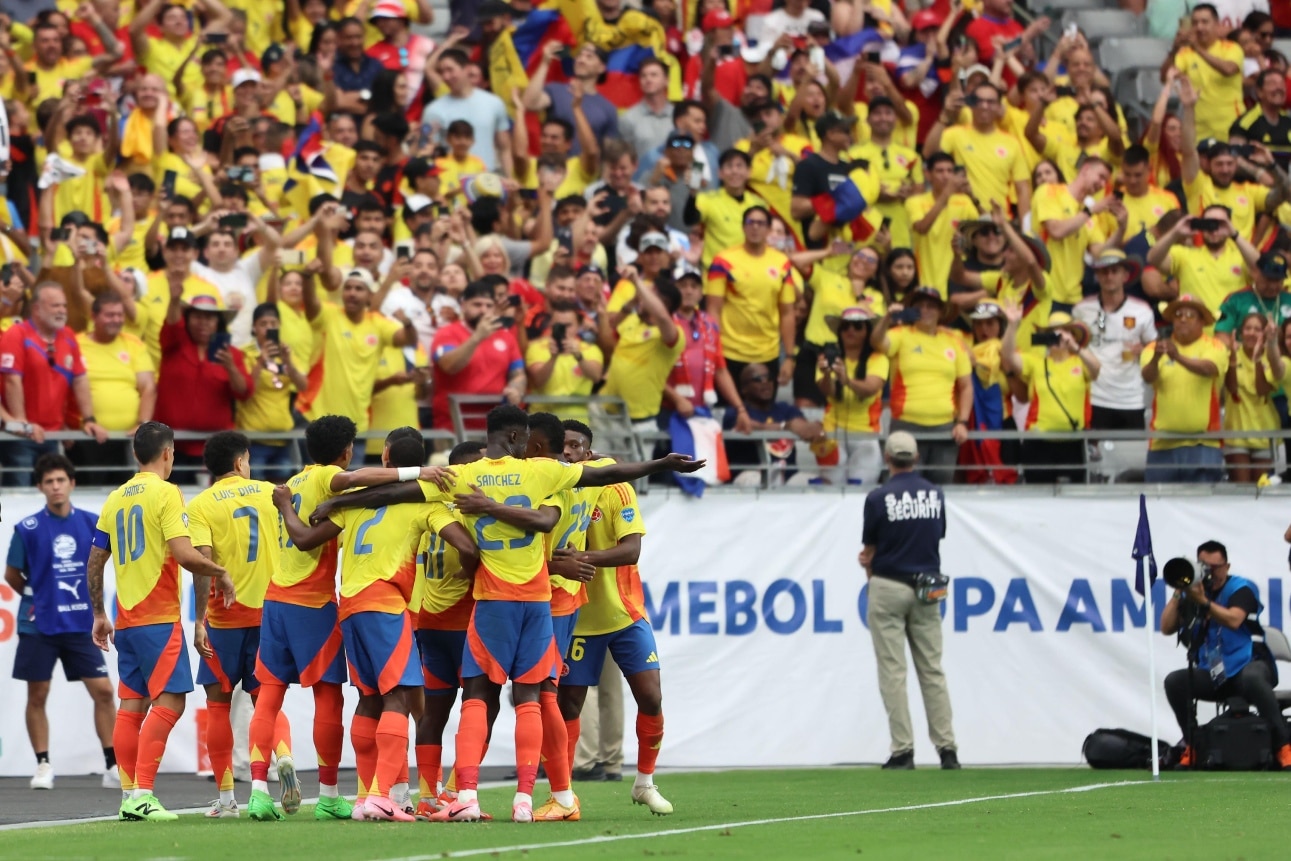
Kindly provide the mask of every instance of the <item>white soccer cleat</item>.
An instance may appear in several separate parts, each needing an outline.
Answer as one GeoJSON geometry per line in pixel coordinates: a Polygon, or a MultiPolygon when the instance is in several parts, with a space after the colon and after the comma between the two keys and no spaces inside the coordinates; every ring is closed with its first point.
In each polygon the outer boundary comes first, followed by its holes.
{"type": "Polygon", "coordinates": [[[38,765],[35,773],[30,781],[30,788],[34,790],[52,790],[54,787],[54,780],[55,778],[52,766],[49,762],[40,762],[38,765]]]}
{"type": "Polygon", "coordinates": [[[240,818],[240,813],[237,804],[224,805],[218,798],[212,802],[210,809],[205,814],[206,818],[218,819],[223,818],[240,818]]]}
{"type": "Polygon", "coordinates": [[[632,799],[633,803],[647,806],[653,814],[662,816],[672,814],[674,809],[672,804],[661,795],[656,785],[650,784],[642,787],[634,787],[632,791],[632,799]]]}
{"type": "Polygon", "coordinates": [[[114,765],[104,773],[102,780],[102,788],[107,789],[121,790],[121,787],[118,766],[114,765]]]}
{"type": "Polygon", "coordinates": [[[392,797],[392,803],[397,807],[409,815],[415,815],[417,808],[412,801],[410,789],[405,789],[396,797],[392,797]]]}
{"type": "Polygon", "coordinates": [[[522,823],[532,823],[534,820],[534,816],[531,802],[520,802],[513,804],[513,814],[512,818],[513,822],[522,823]]]}

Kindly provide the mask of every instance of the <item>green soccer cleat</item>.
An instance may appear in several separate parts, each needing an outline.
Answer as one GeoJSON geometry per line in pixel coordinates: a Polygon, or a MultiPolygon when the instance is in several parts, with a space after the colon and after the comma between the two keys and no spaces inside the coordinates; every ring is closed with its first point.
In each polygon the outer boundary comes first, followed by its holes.
{"type": "Polygon", "coordinates": [[[301,795],[298,781],[292,758],[288,756],[282,756],[277,763],[277,770],[280,780],[282,810],[289,815],[293,815],[298,812],[301,802],[301,795]]]}
{"type": "Polygon", "coordinates": [[[132,821],[146,821],[161,822],[174,821],[178,819],[177,815],[166,810],[161,804],[154,794],[150,794],[124,801],[119,814],[121,819],[132,821]]]}
{"type": "Polygon", "coordinates": [[[255,821],[277,821],[285,818],[276,808],[274,800],[268,793],[258,790],[253,790],[246,808],[249,817],[255,821]]]}
{"type": "Polygon", "coordinates": [[[314,809],[314,818],[321,821],[332,820],[351,820],[353,812],[353,807],[349,801],[343,797],[320,797],[314,809]]]}

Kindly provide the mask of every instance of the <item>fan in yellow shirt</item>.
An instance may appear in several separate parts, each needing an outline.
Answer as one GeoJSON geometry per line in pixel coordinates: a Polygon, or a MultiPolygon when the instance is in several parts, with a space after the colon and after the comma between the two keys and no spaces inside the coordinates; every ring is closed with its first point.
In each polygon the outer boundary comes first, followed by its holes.
{"type": "Polygon", "coordinates": [[[912,230],[914,252],[919,275],[919,284],[936,288],[943,296],[947,296],[950,271],[954,256],[952,241],[961,224],[976,219],[980,213],[970,194],[970,187],[966,174],[957,173],[953,159],[947,153],[935,153],[928,159],[927,170],[931,190],[906,198],[905,207],[912,230]]]}
{"type": "Polygon", "coordinates": [[[1154,228],[1166,213],[1180,208],[1179,202],[1174,194],[1152,184],[1152,172],[1151,155],[1144,146],[1134,145],[1126,149],[1121,173],[1123,185],[1122,201],[1127,213],[1125,236],[1127,239],[1154,228]]]}
{"type": "Polygon", "coordinates": [[[888,219],[891,247],[911,247],[910,219],[904,204],[907,199],[924,186],[923,164],[918,152],[896,136],[898,116],[893,101],[885,96],[878,96],[868,106],[867,115],[858,120],[858,138],[863,138],[847,152],[850,159],[867,161],[869,171],[877,176],[881,184],[877,203],[874,207],[883,217],[888,219]]]}
{"type": "Polygon", "coordinates": [[[725,356],[729,362],[775,364],[781,354],[792,357],[795,353],[796,323],[793,308],[797,298],[792,276],[792,265],[784,254],[766,245],[766,238],[770,224],[770,215],[764,207],[753,207],[745,212],[743,221],[745,242],[717,254],[709,268],[705,288],[707,314],[720,321],[725,356]]]}
{"type": "MultiPolygon", "coordinates": [[[[1049,254],[1043,242],[1036,238],[1022,234],[997,212],[993,218],[995,228],[1003,233],[1006,241],[1000,269],[980,272],[969,272],[956,252],[953,259],[950,277],[954,283],[968,287],[971,293],[957,293],[954,298],[956,305],[976,308],[978,303],[988,298],[1001,306],[1011,302],[1021,308],[1021,319],[1016,342],[1024,350],[1031,349],[1032,332],[1048,318],[1051,304],[1047,287],[1047,272],[1051,265],[1049,254]]],[[[985,219],[969,226],[976,230],[983,229],[985,219]]],[[[964,232],[967,240],[971,241],[973,231],[966,228],[964,232]]]]}
{"type": "Polygon", "coordinates": [[[1243,90],[1243,65],[1245,58],[1243,50],[1236,42],[1221,38],[1220,25],[1213,6],[1207,4],[1191,11],[1191,32],[1185,34],[1182,46],[1173,48],[1174,66],[1184,74],[1200,97],[1196,106],[1197,137],[1204,139],[1212,137],[1227,142],[1232,123],[1241,116],[1245,109],[1243,90]]]}
{"type": "Polygon", "coordinates": [[[1202,210],[1201,218],[1184,218],[1158,239],[1148,253],[1146,263],[1179,280],[1180,293],[1192,296],[1205,305],[1212,316],[1216,315],[1228,295],[1247,286],[1258,263],[1259,253],[1246,239],[1233,230],[1227,209],[1219,204],[1202,210]],[[1189,240],[1194,230],[1200,233],[1202,244],[1195,247],[1189,240]]]}
{"type": "MultiPolygon", "coordinates": [[[[199,36],[195,29],[191,13],[180,5],[167,5],[168,0],[148,0],[129,25],[129,32],[136,59],[150,73],[158,75],[166,84],[172,98],[176,98],[175,77],[195,51],[199,36]],[[155,22],[161,33],[160,39],[150,37],[147,28],[155,22]]],[[[206,29],[213,32],[227,32],[232,18],[232,12],[218,0],[203,0],[207,17],[206,29]]],[[[185,88],[194,92],[202,88],[203,82],[200,66],[188,63],[183,72],[185,88]]]]}
{"type": "Polygon", "coordinates": [[[1282,364],[1276,342],[1278,327],[1266,319],[1258,308],[1252,308],[1238,326],[1239,343],[1232,352],[1229,367],[1225,379],[1226,401],[1223,419],[1223,429],[1252,431],[1253,437],[1245,439],[1228,439],[1223,442],[1224,456],[1230,468],[1230,481],[1252,483],[1272,465],[1273,452],[1269,437],[1259,435],[1280,429],[1280,419],[1272,399],[1278,390],[1280,379],[1276,365],[1282,364]]]}
{"type": "MultiPolygon", "coordinates": [[[[1075,177],[1081,164],[1088,158],[1097,158],[1113,166],[1119,163],[1125,150],[1121,132],[1101,101],[1094,101],[1079,108],[1075,115],[1076,132],[1074,140],[1064,135],[1046,135],[1040,128],[1044,120],[1043,103],[1034,98],[1027,103],[1029,116],[1025,132],[1028,141],[1034,149],[1056,163],[1064,177],[1075,177]]],[[[1099,93],[1098,100],[1105,98],[1099,93]]]]}
{"type": "Polygon", "coordinates": [[[975,197],[984,207],[996,202],[1006,208],[1015,203],[1019,212],[1029,212],[1031,194],[1030,177],[1020,143],[1014,137],[999,130],[996,122],[1002,117],[1001,94],[992,84],[978,85],[965,101],[971,101],[972,124],[968,126],[954,125],[946,129],[943,120],[954,120],[954,111],[943,110],[942,116],[930,132],[924,146],[924,155],[930,157],[934,152],[943,151],[951,155],[956,163],[965,167],[975,197]]]}
{"type": "Polygon", "coordinates": [[[1067,310],[1082,298],[1081,284],[1084,272],[1084,256],[1087,251],[1096,257],[1105,248],[1118,247],[1124,237],[1127,214],[1123,204],[1112,195],[1093,202],[1093,195],[1105,187],[1110,175],[1110,167],[1100,159],[1090,158],[1083,163],[1074,180],[1067,185],[1047,184],[1037,190],[1032,206],[1032,224],[1035,231],[1047,245],[1053,262],[1049,282],[1053,302],[1067,310]],[[1116,229],[1108,237],[1094,217],[1101,212],[1110,212],[1116,218],[1116,229]]]}
{"type": "Polygon", "coordinates": [[[137,337],[122,331],[125,321],[125,308],[119,297],[109,291],[96,297],[91,309],[93,329],[77,336],[90,385],[97,423],[109,431],[130,431],[152,418],[156,400],[155,367],[143,342],[137,337]]]}

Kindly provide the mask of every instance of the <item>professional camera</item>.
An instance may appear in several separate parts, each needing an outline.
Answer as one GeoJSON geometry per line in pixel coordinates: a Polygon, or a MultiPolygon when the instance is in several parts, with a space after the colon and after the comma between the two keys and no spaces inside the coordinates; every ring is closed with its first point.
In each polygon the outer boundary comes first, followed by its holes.
{"type": "Polygon", "coordinates": [[[1187,591],[1197,580],[1209,581],[1211,576],[1210,566],[1206,565],[1185,557],[1176,557],[1166,562],[1162,574],[1164,580],[1171,588],[1182,591],[1187,591]]]}

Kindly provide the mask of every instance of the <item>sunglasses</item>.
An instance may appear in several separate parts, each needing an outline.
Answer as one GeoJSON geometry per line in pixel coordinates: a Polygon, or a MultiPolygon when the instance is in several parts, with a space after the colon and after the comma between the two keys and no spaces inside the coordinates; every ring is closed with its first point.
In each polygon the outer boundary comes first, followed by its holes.
{"type": "Polygon", "coordinates": [[[978,228],[977,233],[978,235],[987,236],[995,236],[1000,235],[1000,230],[994,226],[987,227],[978,228]]]}
{"type": "Polygon", "coordinates": [[[868,322],[864,321],[847,321],[840,324],[840,331],[851,330],[859,331],[868,327],[868,322]]]}
{"type": "Polygon", "coordinates": [[[694,145],[694,141],[680,140],[675,140],[670,142],[669,146],[672,148],[691,149],[694,145]]]}
{"type": "Polygon", "coordinates": [[[765,228],[770,226],[768,220],[759,219],[751,219],[744,222],[744,227],[761,227],[765,228]]]}
{"type": "Polygon", "coordinates": [[[855,255],[855,258],[872,265],[877,265],[879,261],[878,257],[872,254],[861,253],[855,255]]]}
{"type": "Polygon", "coordinates": [[[1199,319],[1200,315],[1195,310],[1189,309],[1180,309],[1175,312],[1175,319],[1199,319]]]}

